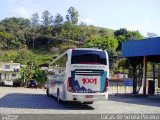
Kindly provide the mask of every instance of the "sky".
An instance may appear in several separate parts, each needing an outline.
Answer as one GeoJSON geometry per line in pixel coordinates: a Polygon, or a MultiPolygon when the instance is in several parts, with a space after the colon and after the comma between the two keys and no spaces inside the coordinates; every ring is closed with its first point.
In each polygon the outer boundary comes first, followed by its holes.
{"type": "Polygon", "coordinates": [[[86,25],[92,25],[100,27],[103,27],[115,30],[117,30],[121,28],[125,28],[132,31],[134,30],[138,30],[142,35],[147,36],[148,31],[149,32],[154,33],[160,36],[160,0],[0,0],[0,20],[10,17],[21,17],[28,18],[30,19],[32,14],[37,12],[40,17],[44,11],[47,10],[53,15],[53,17],[58,13],[60,13],[65,18],[67,11],[71,6],[77,9],[79,13],[79,22],[84,22],[88,24],[86,25]]]}

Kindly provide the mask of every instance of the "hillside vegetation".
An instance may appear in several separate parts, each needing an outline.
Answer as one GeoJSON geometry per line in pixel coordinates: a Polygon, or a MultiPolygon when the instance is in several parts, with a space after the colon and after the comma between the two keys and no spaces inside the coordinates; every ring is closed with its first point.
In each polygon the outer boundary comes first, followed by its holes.
{"type": "Polygon", "coordinates": [[[117,30],[107,29],[109,28],[96,27],[92,25],[88,25],[83,22],[79,23],[78,19],[79,15],[78,11],[73,7],[70,7],[67,12],[65,19],[59,12],[54,16],[47,10],[43,12],[40,17],[37,12],[33,14],[30,19],[22,18],[10,17],[12,18],[6,18],[0,21],[0,61],[8,62],[11,61],[15,62],[19,62],[26,65],[30,61],[34,61],[35,64],[38,65],[50,62],[55,54],[57,55],[69,48],[82,47],[95,47],[102,48],[108,51],[110,56],[113,56],[121,52],[121,42],[134,39],[140,39],[144,37],[137,31],[129,31],[124,28],[117,30]]]}

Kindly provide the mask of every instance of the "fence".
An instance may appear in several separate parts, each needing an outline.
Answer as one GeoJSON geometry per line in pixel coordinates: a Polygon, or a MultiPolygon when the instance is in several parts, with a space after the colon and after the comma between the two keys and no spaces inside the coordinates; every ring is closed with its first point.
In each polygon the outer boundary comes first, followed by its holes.
{"type": "Polygon", "coordinates": [[[132,93],[133,91],[133,86],[126,86],[123,79],[115,80],[110,79],[109,82],[109,93],[112,93],[110,94],[115,93],[132,93]]]}

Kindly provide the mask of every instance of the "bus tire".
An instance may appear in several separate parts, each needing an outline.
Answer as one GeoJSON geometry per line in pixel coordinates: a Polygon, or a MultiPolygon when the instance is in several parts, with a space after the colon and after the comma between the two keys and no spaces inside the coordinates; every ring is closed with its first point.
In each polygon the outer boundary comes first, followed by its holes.
{"type": "Polygon", "coordinates": [[[64,103],[63,102],[60,98],[60,93],[58,88],[57,90],[57,102],[60,104],[64,103]]]}
{"type": "Polygon", "coordinates": [[[49,89],[47,87],[46,93],[48,97],[52,97],[51,96],[49,92],[49,89]]]}

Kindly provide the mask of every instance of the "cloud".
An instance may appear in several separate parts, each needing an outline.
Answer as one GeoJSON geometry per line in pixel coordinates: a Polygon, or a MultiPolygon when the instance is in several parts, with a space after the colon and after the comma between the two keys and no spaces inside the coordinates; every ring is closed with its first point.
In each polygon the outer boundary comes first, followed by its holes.
{"type": "Polygon", "coordinates": [[[27,18],[29,18],[31,16],[30,11],[30,10],[24,7],[18,7],[15,9],[15,13],[22,17],[27,18]]]}
{"type": "Polygon", "coordinates": [[[6,0],[11,3],[17,1],[15,0],[6,0]]]}
{"type": "Polygon", "coordinates": [[[160,35],[160,31],[158,34],[157,31],[157,25],[155,23],[148,21],[143,21],[145,22],[140,22],[131,26],[128,26],[127,29],[129,30],[133,30],[133,31],[137,30],[142,34],[145,36],[146,36],[148,32],[150,32],[160,35]]]}
{"type": "Polygon", "coordinates": [[[25,4],[31,4],[33,0],[21,0],[21,4],[27,5],[25,4]]]}
{"type": "Polygon", "coordinates": [[[142,29],[147,28],[147,29],[153,26],[150,22],[146,21],[144,22],[142,22],[129,27],[127,28],[130,30],[136,30],[141,29],[144,28],[142,29]]]}
{"type": "Polygon", "coordinates": [[[80,21],[88,24],[93,24],[94,22],[94,20],[90,18],[81,18],[80,21]]]}
{"type": "Polygon", "coordinates": [[[41,9],[38,4],[39,3],[35,3],[34,0],[6,0],[8,1],[8,5],[7,8],[9,9],[7,9],[10,14],[16,17],[19,17],[30,18],[33,13],[38,12],[41,10],[41,9]]]}
{"type": "Polygon", "coordinates": [[[28,4],[32,2],[34,0],[6,0],[10,3],[14,3],[23,4],[28,4]]]}

